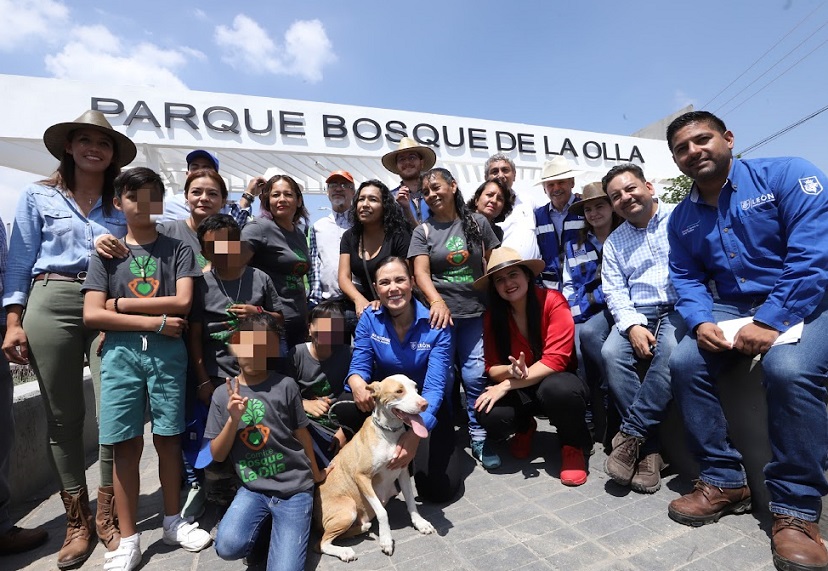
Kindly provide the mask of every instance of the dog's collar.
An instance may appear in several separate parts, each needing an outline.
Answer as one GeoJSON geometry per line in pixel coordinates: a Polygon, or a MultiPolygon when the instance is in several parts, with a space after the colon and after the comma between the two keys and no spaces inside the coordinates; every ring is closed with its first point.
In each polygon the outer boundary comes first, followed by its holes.
{"type": "Polygon", "coordinates": [[[379,428],[386,431],[393,432],[397,432],[405,428],[405,424],[401,424],[399,427],[393,428],[382,424],[375,415],[372,415],[372,420],[375,425],[379,428]]]}

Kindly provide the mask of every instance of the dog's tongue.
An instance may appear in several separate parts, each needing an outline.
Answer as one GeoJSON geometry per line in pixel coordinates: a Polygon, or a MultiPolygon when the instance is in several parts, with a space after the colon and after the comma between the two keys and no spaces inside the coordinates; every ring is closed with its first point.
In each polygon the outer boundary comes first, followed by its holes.
{"type": "Polygon", "coordinates": [[[426,428],[420,415],[418,414],[410,414],[400,411],[404,418],[411,427],[414,433],[418,436],[422,438],[428,438],[428,432],[426,428]]]}

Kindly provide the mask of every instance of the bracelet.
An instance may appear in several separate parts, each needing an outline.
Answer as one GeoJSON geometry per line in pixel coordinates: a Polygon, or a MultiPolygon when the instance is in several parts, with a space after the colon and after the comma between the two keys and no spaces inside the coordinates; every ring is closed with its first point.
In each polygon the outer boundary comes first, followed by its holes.
{"type": "Polygon", "coordinates": [[[163,314],[162,316],[162,320],[161,324],[156,332],[156,333],[161,334],[166,324],[167,318],[167,314],[163,314]]]}
{"type": "Polygon", "coordinates": [[[252,194],[245,192],[242,194],[242,198],[246,199],[251,205],[254,202],[255,198],[252,194]]]}
{"type": "Polygon", "coordinates": [[[445,301],[442,299],[438,299],[431,302],[430,303],[430,307],[432,307],[436,304],[443,303],[445,304],[445,301]]]}
{"type": "Polygon", "coordinates": [[[114,300],[114,308],[116,313],[120,313],[118,306],[119,297],[116,297],[114,300]]]}
{"type": "Polygon", "coordinates": [[[201,383],[197,386],[197,389],[199,389],[204,386],[208,384],[211,384],[211,382],[212,381],[208,380],[201,383]]]}
{"type": "Polygon", "coordinates": [[[262,314],[264,311],[262,306],[255,306],[256,308],[257,313],[262,314]]]}

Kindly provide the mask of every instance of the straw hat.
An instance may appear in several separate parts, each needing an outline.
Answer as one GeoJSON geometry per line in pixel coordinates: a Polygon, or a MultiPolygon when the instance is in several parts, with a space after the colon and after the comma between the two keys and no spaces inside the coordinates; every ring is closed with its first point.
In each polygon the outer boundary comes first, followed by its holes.
{"type": "Polygon", "coordinates": [[[555,156],[554,158],[544,163],[540,179],[535,185],[539,185],[547,181],[561,180],[573,178],[584,173],[582,170],[575,170],[563,156],[555,156]]]}
{"type": "Polygon", "coordinates": [[[568,211],[579,215],[583,215],[584,205],[600,200],[604,200],[611,205],[611,202],[608,196],[604,191],[600,182],[594,182],[584,186],[583,188],[581,200],[575,202],[570,205],[568,211]]]}
{"type": "Polygon", "coordinates": [[[483,289],[487,287],[490,276],[502,269],[518,265],[524,265],[536,276],[545,268],[546,264],[542,259],[521,259],[520,255],[516,250],[506,247],[501,247],[493,250],[488,261],[486,274],[474,282],[473,286],[478,289],[483,289]]]}
{"type": "Polygon", "coordinates": [[[133,142],[127,137],[114,129],[101,112],[90,110],[85,112],[73,122],[58,123],[50,127],[44,132],[43,139],[45,145],[51,154],[59,160],[63,158],[67,141],[71,132],[80,128],[88,128],[96,130],[109,136],[115,141],[116,153],[116,166],[120,168],[132,162],[137,154],[137,150],[133,142]]]}
{"type": "Polygon", "coordinates": [[[436,154],[431,148],[419,145],[416,141],[408,137],[405,137],[400,140],[399,145],[397,150],[385,154],[382,158],[382,165],[389,171],[398,175],[400,174],[397,168],[396,159],[399,154],[406,152],[416,152],[422,159],[424,163],[421,171],[430,170],[436,162],[436,154]]]}

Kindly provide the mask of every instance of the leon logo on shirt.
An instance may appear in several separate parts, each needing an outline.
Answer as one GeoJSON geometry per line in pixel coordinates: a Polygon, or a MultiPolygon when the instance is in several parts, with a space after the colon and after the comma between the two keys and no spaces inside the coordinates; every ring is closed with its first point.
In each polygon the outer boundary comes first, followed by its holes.
{"type": "Polygon", "coordinates": [[[136,297],[143,298],[147,298],[154,297],[158,290],[160,283],[158,280],[152,277],[157,270],[157,262],[150,256],[133,257],[129,265],[130,272],[137,277],[126,284],[129,289],[136,297]]]}
{"type": "Polygon", "coordinates": [[[804,193],[812,195],[817,195],[821,193],[823,189],[823,186],[817,176],[811,176],[809,177],[800,178],[798,181],[801,188],[804,193]]]}

